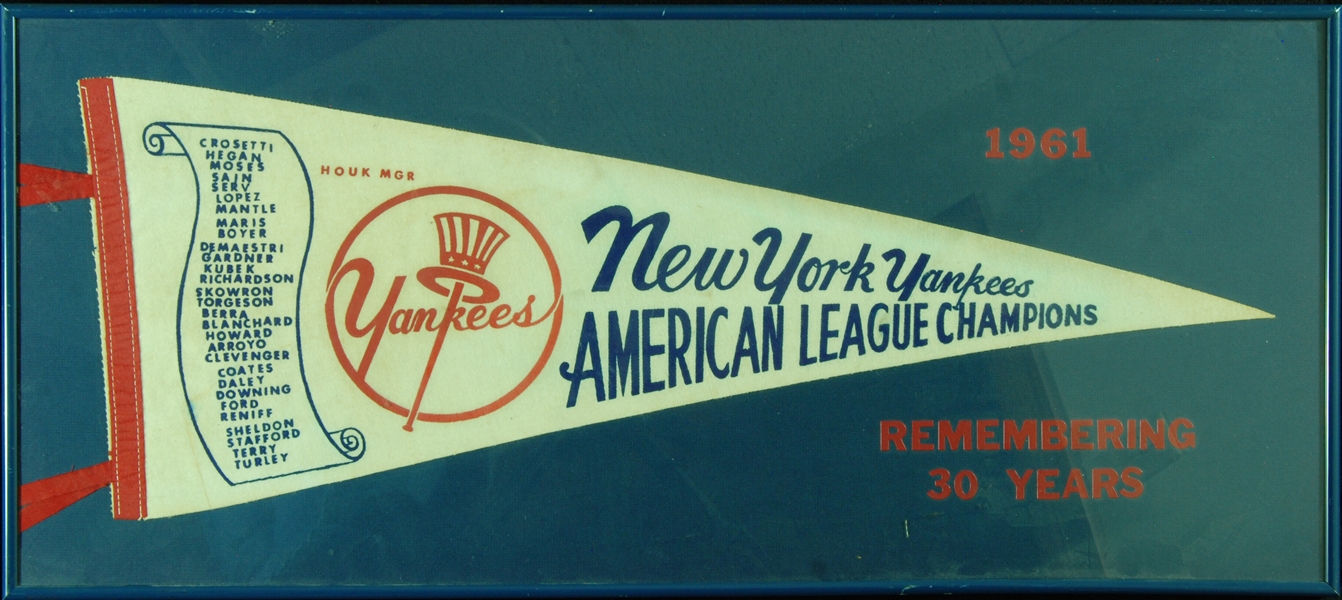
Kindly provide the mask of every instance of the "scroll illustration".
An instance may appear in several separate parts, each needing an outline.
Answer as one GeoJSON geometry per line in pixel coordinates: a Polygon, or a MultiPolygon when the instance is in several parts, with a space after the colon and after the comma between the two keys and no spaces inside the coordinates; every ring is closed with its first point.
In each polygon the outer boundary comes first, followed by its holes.
{"type": "Polygon", "coordinates": [[[166,517],[243,503],[568,429],[821,379],[1006,348],[1150,329],[1273,317],[1260,310],[1145,276],[963,230],[650,165],[446,129],[238,94],[115,77],[81,81],[91,173],[42,176],[76,182],[43,202],[93,196],[108,398],[110,462],[27,490],[24,524],[30,527],[84,490],[111,483],[116,519],[166,517]]]}
{"type": "Polygon", "coordinates": [[[363,437],[354,427],[328,433],[313,405],[303,368],[298,305],[311,235],[312,196],[307,173],[300,156],[281,132],[228,127],[155,123],[143,131],[145,149],[157,156],[185,156],[196,180],[196,216],[178,297],[178,354],[183,390],[197,431],[213,465],[228,482],[234,484],[345,464],[363,456],[363,437]]]}

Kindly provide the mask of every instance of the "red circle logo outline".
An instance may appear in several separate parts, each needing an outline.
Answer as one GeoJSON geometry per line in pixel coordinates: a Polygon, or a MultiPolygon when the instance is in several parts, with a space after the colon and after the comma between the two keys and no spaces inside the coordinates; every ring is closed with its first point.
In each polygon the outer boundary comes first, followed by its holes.
{"type": "MultiPolygon", "coordinates": [[[[497,410],[512,401],[530,386],[543,369],[555,347],[562,322],[563,310],[562,284],[557,262],[549,245],[534,224],[519,211],[499,198],[477,190],[456,186],[432,186],[403,193],[382,203],[362,218],[347,235],[337,253],[328,277],[325,307],[328,333],[338,360],[352,381],[372,400],[384,408],[400,416],[409,416],[410,410],[386,398],[371,387],[357,372],[346,353],[339,339],[334,310],[335,290],[332,285],[338,272],[345,263],[346,256],[354,241],[370,223],[388,210],[405,202],[428,195],[452,195],[469,197],[489,204],[503,211],[523,226],[537,244],[546,260],[553,284],[554,300],[548,316],[553,320],[546,344],[535,364],[521,381],[503,396],[481,407],[464,412],[439,414],[419,412],[415,420],[427,422],[456,422],[481,417],[497,410]]],[[[451,325],[445,322],[444,327],[451,325]]]]}

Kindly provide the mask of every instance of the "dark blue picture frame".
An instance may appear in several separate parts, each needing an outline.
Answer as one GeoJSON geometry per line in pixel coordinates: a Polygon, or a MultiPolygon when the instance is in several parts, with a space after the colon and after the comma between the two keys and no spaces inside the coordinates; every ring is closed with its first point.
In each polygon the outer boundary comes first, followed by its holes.
{"type": "Polygon", "coordinates": [[[758,6],[736,7],[682,6],[353,7],[179,7],[14,5],[0,5],[0,90],[0,132],[3,229],[0,233],[3,273],[0,288],[5,299],[5,315],[0,334],[4,337],[5,566],[5,597],[16,597],[327,597],[548,596],[830,594],[1037,592],[1136,593],[1245,593],[1337,596],[1342,591],[1339,516],[1339,478],[1342,399],[1338,357],[1342,355],[1342,328],[1339,324],[1339,267],[1342,263],[1342,127],[1342,20],[1337,6],[1119,6],[758,6]],[[867,583],[785,583],[676,585],[440,586],[423,587],[363,586],[337,587],[49,588],[21,586],[18,577],[18,369],[16,357],[16,210],[17,145],[15,23],[29,18],[134,19],[314,19],[797,19],[989,19],[1314,20],[1327,22],[1327,240],[1327,401],[1326,580],[1322,582],[1252,582],[1164,580],[944,580],[867,583]]]}

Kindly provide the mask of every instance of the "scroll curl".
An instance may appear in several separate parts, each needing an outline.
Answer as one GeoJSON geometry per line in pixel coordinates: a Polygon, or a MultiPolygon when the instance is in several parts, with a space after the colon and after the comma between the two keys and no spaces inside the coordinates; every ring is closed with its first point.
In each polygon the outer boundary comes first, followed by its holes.
{"type": "Polygon", "coordinates": [[[352,460],[357,460],[362,457],[365,449],[365,440],[363,435],[357,428],[349,427],[329,434],[330,438],[337,446],[345,456],[352,460]]]}
{"type": "Polygon", "coordinates": [[[142,134],[142,138],[145,149],[154,156],[186,156],[186,152],[181,142],[173,132],[162,124],[156,123],[146,127],[142,134]]]}

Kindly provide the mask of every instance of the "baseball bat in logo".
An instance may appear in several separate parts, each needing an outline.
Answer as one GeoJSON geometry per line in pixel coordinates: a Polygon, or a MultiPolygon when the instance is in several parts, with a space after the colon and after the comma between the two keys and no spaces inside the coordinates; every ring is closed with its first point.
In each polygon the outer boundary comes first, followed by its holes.
{"type": "Polygon", "coordinates": [[[374,403],[406,419],[402,428],[412,432],[416,422],[455,422],[483,416],[511,402],[536,379],[554,349],[562,319],[561,277],[551,249],[536,227],[516,208],[489,194],[461,187],[430,187],[401,194],[379,205],[354,226],[337,252],[328,280],[326,304],[327,327],[337,357],[348,376],[374,403]]]}

